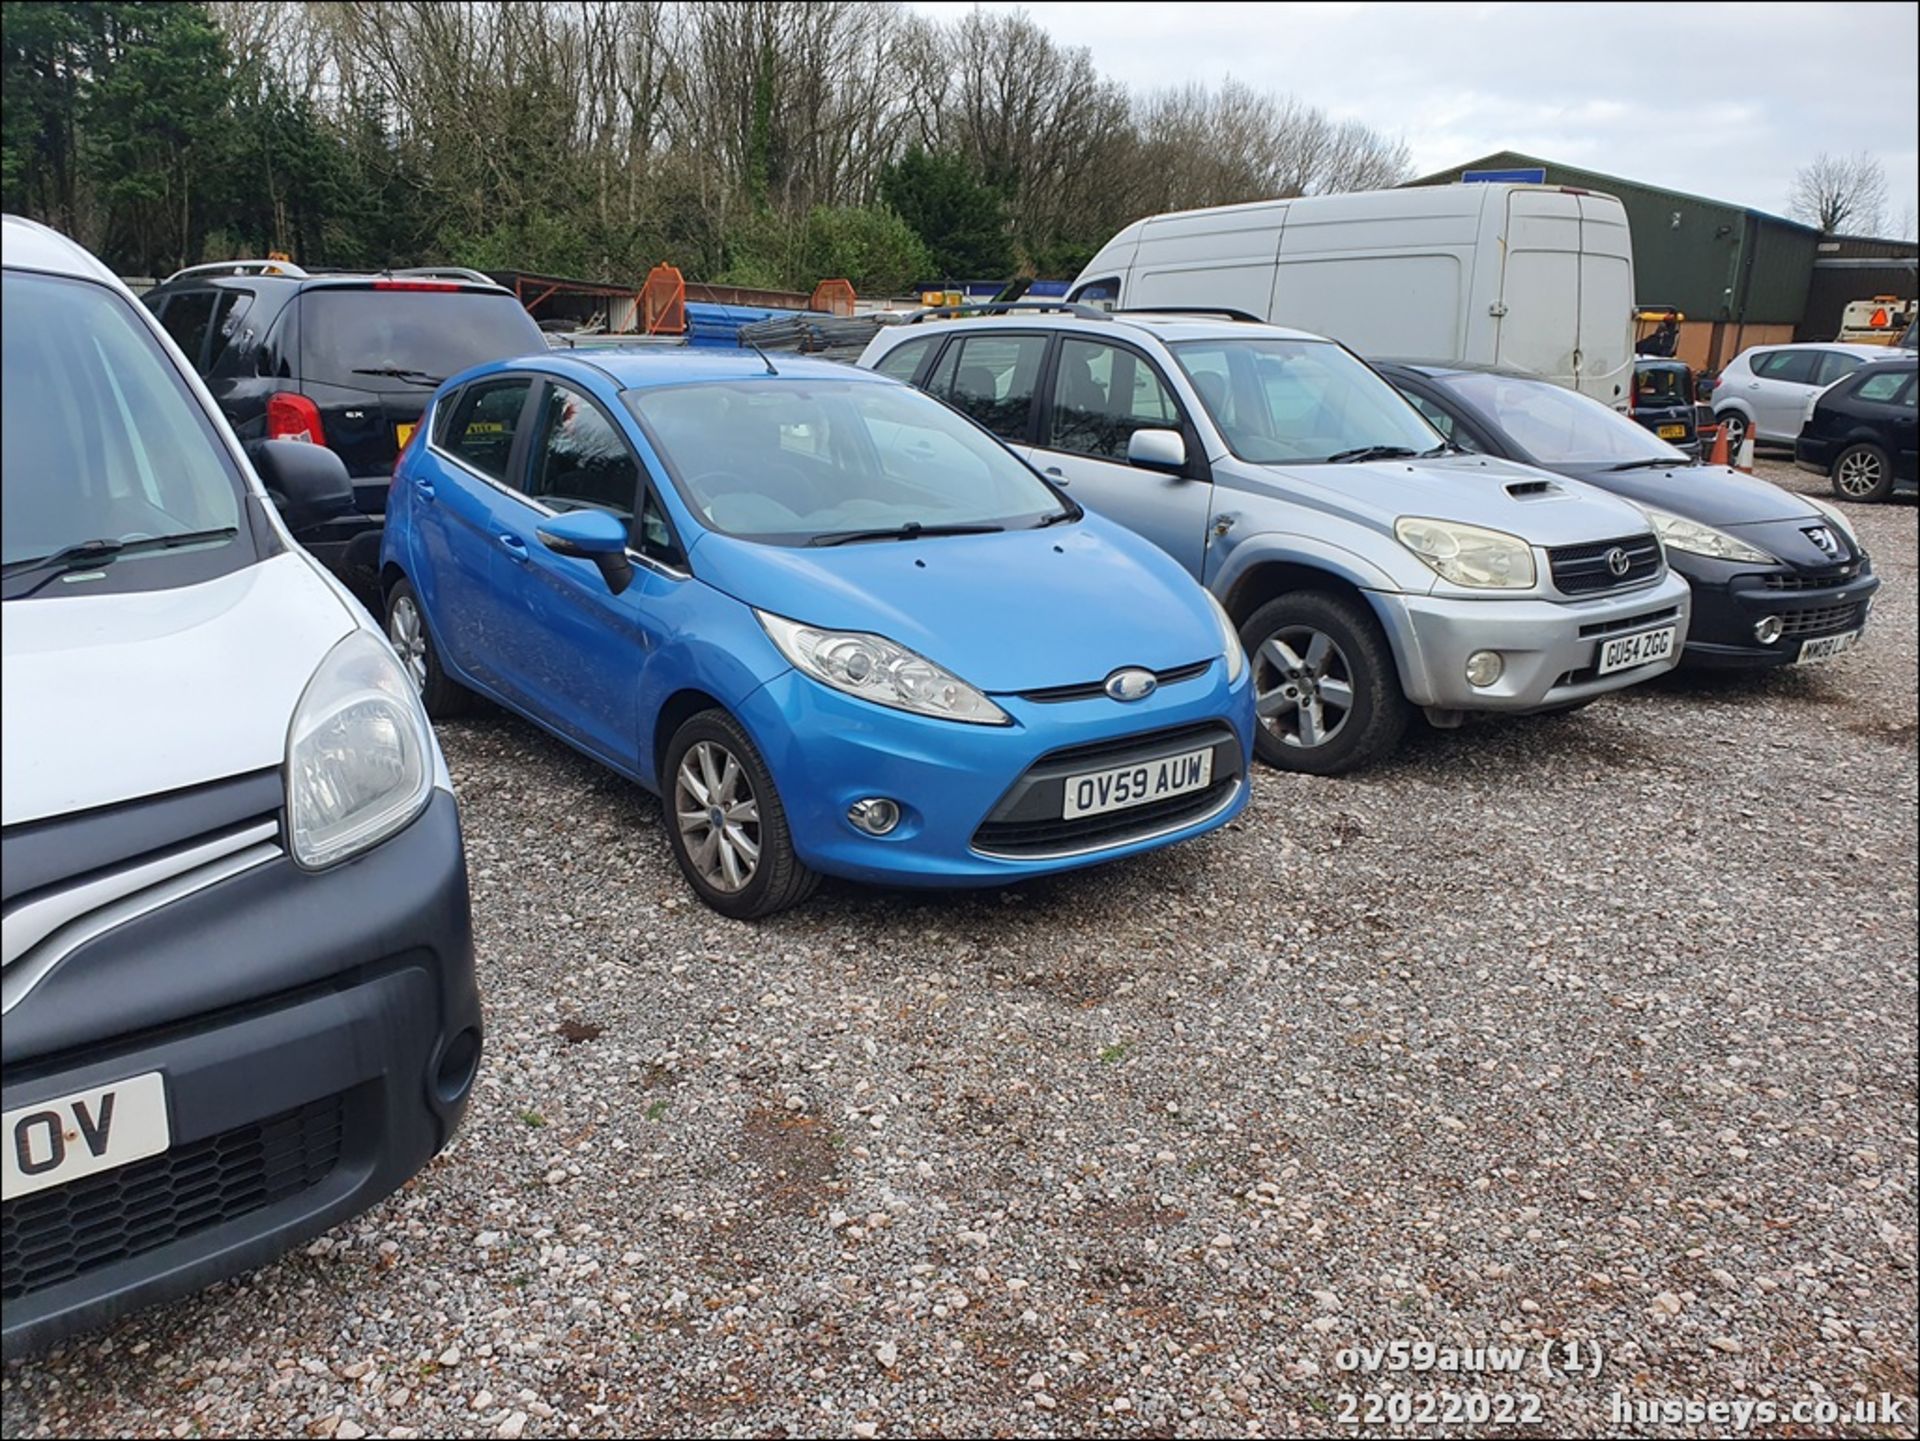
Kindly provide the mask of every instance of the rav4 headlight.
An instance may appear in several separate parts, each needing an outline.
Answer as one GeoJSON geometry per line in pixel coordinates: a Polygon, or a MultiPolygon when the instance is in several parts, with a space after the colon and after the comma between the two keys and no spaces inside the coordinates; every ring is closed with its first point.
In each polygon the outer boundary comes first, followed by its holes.
{"type": "Polygon", "coordinates": [[[308,869],[324,868],[360,853],[409,824],[427,805],[434,779],[433,744],[427,718],[412,685],[387,647],[367,631],[356,630],[333,647],[310,679],[294,711],[287,744],[286,779],[289,842],[294,861],[308,869]]]}
{"type": "Polygon", "coordinates": [[[978,690],[936,664],[880,635],[817,628],[762,611],[754,613],[779,650],[797,669],[828,686],[879,705],[943,719],[986,725],[1010,725],[1010,717],[978,690]]]}
{"type": "Polygon", "coordinates": [[[1776,557],[1722,530],[1648,506],[1642,505],[1658,537],[1667,548],[1718,559],[1755,564],[1778,564],[1776,557]]]}
{"type": "Polygon", "coordinates": [[[1204,592],[1212,610],[1221,632],[1227,679],[1230,684],[1237,681],[1246,664],[1246,655],[1238,634],[1222,603],[1210,592],[1204,592]]]}
{"type": "Polygon", "coordinates": [[[1440,577],[1465,588],[1530,589],[1536,584],[1536,567],[1530,545],[1520,537],[1461,523],[1417,517],[1403,517],[1395,522],[1395,537],[1440,577]]]}

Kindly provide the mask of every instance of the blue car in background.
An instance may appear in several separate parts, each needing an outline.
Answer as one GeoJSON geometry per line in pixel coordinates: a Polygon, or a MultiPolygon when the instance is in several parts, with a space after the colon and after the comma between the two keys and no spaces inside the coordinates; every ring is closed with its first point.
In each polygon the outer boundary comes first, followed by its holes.
{"type": "Polygon", "coordinates": [[[661,796],[669,842],[690,885],[716,911],[752,919],[800,902],[823,872],[882,884],[995,885],[1155,848],[1222,826],[1245,806],[1253,718],[1246,659],[1221,607],[1158,548],[1079,508],[976,424],[905,384],[820,360],[600,352],[532,357],[473,368],[442,385],[395,471],[381,558],[388,635],[434,716],[452,715],[471,691],[490,697],[661,796]]]}

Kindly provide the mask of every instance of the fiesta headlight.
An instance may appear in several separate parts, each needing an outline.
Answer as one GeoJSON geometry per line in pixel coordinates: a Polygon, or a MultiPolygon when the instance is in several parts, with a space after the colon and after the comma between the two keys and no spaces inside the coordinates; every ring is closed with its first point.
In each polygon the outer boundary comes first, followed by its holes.
{"type": "Polygon", "coordinates": [[[1642,504],[1641,508],[1648,517],[1658,537],[1667,548],[1714,558],[1745,563],[1778,564],[1776,557],[1722,530],[1642,504]]]}
{"type": "Polygon", "coordinates": [[[290,723],[285,764],[289,846],[295,863],[311,870],[333,865],[369,848],[409,824],[426,807],[434,781],[433,744],[428,721],[415,690],[388,648],[369,632],[357,630],[337,643],[322,661],[301,695],[290,723]]]}
{"type": "Polygon", "coordinates": [[[1246,655],[1238,634],[1222,603],[1210,592],[1202,591],[1210,605],[1220,630],[1228,682],[1236,683],[1246,664],[1246,655]]]}
{"type": "Polygon", "coordinates": [[[1468,588],[1529,589],[1536,584],[1536,568],[1530,545],[1520,537],[1471,525],[1421,517],[1402,517],[1395,522],[1394,533],[1399,542],[1442,578],[1468,588]]]}
{"type": "Polygon", "coordinates": [[[1803,495],[1802,498],[1819,511],[1824,518],[1845,536],[1856,554],[1865,554],[1864,548],[1848,517],[1835,506],[1816,497],[1803,495]]]}
{"type": "Polygon", "coordinates": [[[1011,725],[1011,718],[981,692],[933,662],[884,637],[867,633],[837,631],[810,626],[756,609],[756,617],[785,658],[803,673],[837,690],[883,706],[944,719],[984,725],[1011,725]]]}

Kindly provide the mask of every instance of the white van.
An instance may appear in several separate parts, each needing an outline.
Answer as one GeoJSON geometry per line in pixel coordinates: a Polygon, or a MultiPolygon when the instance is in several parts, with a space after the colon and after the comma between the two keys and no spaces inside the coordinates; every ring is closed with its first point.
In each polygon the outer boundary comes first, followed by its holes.
{"type": "Polygon", "coordinates": [[[1624,208],[1615,197],[1562,187],[1475,183],[1275,200],[1147,217],[1121,230],[1078,275],[1068,299],[1126,309],[1229,308],[1270,322],[1334,337],[1362,354],[1503,366],[1533,372],[1626,411],[1632,382],[1634,285],[1629,227],[1624,208]]]}

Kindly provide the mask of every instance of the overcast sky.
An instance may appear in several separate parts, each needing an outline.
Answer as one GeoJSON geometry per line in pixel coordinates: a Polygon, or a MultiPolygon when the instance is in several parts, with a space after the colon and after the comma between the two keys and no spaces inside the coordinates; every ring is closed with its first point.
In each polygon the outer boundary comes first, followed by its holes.
{"type": "MultiPolygon", "coordinates": [[[[1136,89],[1233,77],[1262,89],[1298,95],[1341,119],[1354,118],[1407,142],[1418,174],[1432,173],[1494,151],[1508,149],[1783,214],[1794,171],[1819,152],[1872,151],[1884,165],[1890,196],[1881,229],[1892,234],[1916,203],[1920,101],[1914,61],[1920,7],[1910,3],[1703,4],[1688,0],[1571,4],[1151,3],[985,4],[987,9],[1024,9],[1063,43],[1087,46],[1101,71],[1136,89]]],[[[972,3],[916,3],[912,8],[943,20],[965,15],[972,3]]]]}

